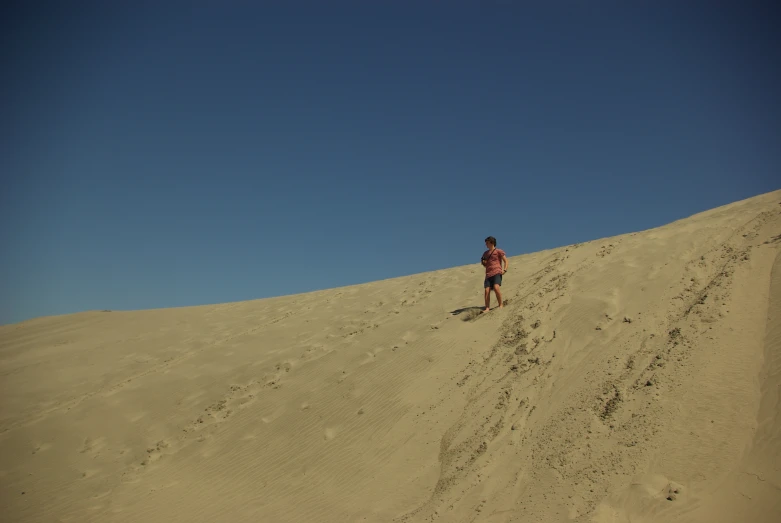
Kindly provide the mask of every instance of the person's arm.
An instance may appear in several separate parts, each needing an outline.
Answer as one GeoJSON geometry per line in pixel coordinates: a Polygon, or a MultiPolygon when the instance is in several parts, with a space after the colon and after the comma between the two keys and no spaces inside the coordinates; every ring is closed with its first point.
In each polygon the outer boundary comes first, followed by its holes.
{"type": "Polygon", "coordinates": [[[502,260],[504,263],[504,267],[503,272],[505,272],[507,271],[509,266],[509,262],[508,258],[504,255],[502,256],[502,260]]]}

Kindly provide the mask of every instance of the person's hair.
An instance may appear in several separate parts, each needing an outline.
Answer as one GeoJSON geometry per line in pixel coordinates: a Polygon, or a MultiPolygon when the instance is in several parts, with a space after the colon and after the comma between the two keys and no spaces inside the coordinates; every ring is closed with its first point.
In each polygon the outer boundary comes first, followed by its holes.
{"type": "Polygon", "coordinates": [[[490,243],[495,247],[497,243],[496,238],[492,236],[490,236],[486,238],[485,241],[490,243]]]}

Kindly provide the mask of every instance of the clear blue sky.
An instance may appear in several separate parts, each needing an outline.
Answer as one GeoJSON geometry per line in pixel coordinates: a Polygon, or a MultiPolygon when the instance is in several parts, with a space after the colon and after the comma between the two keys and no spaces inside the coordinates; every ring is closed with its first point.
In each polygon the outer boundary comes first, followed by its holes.
{"type": "Polygon", "coordinates": [[[0,152],[0,323],[92,309],[140,309],[238,301],[354,284],[478,262],[486,235],[494,235],[510,256],[658,226],[703,210],[780,188],[781,130],[779,16],[773,2],[574,2],[453,2],[415,1],[394,2],[149,2],[55,2],[1,7],[2,104],[0,152]]]}

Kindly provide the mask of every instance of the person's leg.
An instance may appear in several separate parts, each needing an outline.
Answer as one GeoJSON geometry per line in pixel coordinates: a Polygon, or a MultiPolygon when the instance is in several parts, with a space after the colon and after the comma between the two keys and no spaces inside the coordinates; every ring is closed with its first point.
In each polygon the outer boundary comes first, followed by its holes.
{"type": "Polygon", "coordinates": [[[499,308],[501,308],[504,306],[501,294],[501,288],[500,284],[496,284],[492,287],[496,295],[499,304],[499,308]]]}
{"type": "Polygon", "coordinates": [[[490,283],[487,278],[484,283],[485,297],[485,308],[483,312],[489,311],[490,309],[490,292],[491,290],[490,283]]]}

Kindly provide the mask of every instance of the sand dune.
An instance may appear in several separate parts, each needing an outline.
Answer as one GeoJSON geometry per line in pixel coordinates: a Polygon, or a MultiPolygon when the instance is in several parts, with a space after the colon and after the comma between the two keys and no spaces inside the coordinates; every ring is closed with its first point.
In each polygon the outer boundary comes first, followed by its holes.
{"type": "Polygon", "coordinates": [[[512,258],[503,289],[509,306],[480,316],[482,268],[479,264],[296,296],[191,308],[126,312],[92,312],[38,319],[0,328],[2,407],[0,414],[0,483],[4,520],[20,522],[352,522],[429,521],[544,522],[781,521],[781,190],[689,217],[663,227],[512,258]]]}

